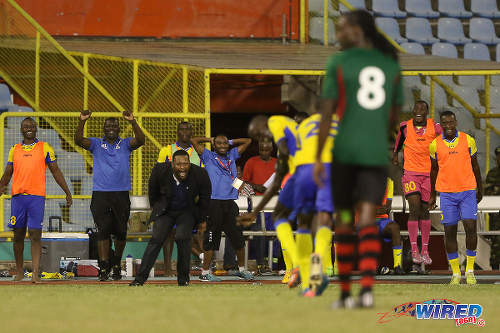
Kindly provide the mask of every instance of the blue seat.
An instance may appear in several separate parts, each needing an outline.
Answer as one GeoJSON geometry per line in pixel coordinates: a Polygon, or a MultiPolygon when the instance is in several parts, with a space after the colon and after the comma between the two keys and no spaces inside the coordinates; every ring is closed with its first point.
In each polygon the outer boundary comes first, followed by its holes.
{"type": "MultiPolygon", "coordinates": [[[[349,4],[351,4],[354,8],[359,9],[365,9],[366,11],[366,7],[365,0],[348,0],[349,4]]],[[[341,13],[349,12],[350,10],[341,3],[340,4],[339,9],[341,13]]]]}
{"type": "Polygon", "coordinates": [[[493,23],[489,18],[471,18],[469,26],[469,37],[475,41],[483,43],[489,45],[495,45],[500,43],[500,38],[497,37],[493,23]]]}
{"type": "Polygon", "coordinates": [[[490,54],[488,48],[485,44],[479,43],[469,43],[464,45],[464,58],[466,59],[491,61],[490,54]]]}
{"type": "Polygon", "coordinates": [[[496,0],[471,0],[471,11],[476,15],[481,17],[494,18],[500,18],[500,11],[498,11],[497,2],[496,0]]]}
{"type": "Polygon", "coordinates": [[[450,17],[459,18],[468,18],[472,17],[472,13],[465,10],[463,0],[439,0],[438,9],[441,15],[450,17]]]}
{"type": "Polygon", "coordinates": [[[496,49],[495,47],[496,55],[496,61],[499,62],[500,62],[500,44],[497,44],[496,49]]]}
{"type": "Polygon", "coordinates": [[[402,43],[401,46],[404,49],[410,54],[425,55],[425,51],[423,46],[421,44],[413,42],[409,42],[405,43],[402,43]]]}
{"type": "Polygon", "coordinates": [[[6,109],[10,106],[13,105],[11,96],[10,91],[7,85],[5,84],[0,84],[0,109],[6,109]]]}
{"type": "Polygon", "coordinates": [[[429,21],[425,18],[408,18],[406,21],[406,36],[409,41],[416,42],[426,45],[432,44],[440,41],[432,35],[431,27],[429,21]]]}
{"type": "Polygon", "coordinates": [[[375,19],[375,24],[376,22],[377,27],[390,37],[396,41],[399,44],[409,41],[407,39],[401,36],[398,23],[395,18],[392,18],[380,17],[375,19]]]}
{"type": "Polygon", "coordinates": [[[464,36],[463,26],[460,20],[456,18],[440,18],[438,21],[438,38],[446,42],[452,43],[456,45],[461,45],[472,42],[472,40],[464,36]]]}
{"type": "Polygon", "coordinates": [[[458,52],[456,46],[450,43],[434,43],[432,46],[431,53],[432,55],[437,56],[453,58],[458,58],[458,52]]]}
{"type": "Polygon", "coordinates": [[[407,13],[399,10],[398,4],[398,0],[372,0],[372,9],[374,14],[378,16],[390,17],[397,18],[406,18],[407,13]]]}
{"type": "Polygon", "coordinates": [[[427,18],[438,18],[440,15],[440,13],[433,10],[430,3],[430,0],[406,0],[405,9],[408,15],[411,16],[427,18]]]}

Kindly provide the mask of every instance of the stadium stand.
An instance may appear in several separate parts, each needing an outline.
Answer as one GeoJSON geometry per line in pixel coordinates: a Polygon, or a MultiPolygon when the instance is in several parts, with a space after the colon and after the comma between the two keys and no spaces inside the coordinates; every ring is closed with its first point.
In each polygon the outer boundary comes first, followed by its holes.
{"type": "MultiPolygon", "coordinates": [[[[311,12],[317,15],[323,15],[323,9],[324,1],[322,0],[309,0],[309,12],[311,12]]],[[[333,9],[332,1],[328,1],[328,12],[330,16],[337,16],[341,13],[333,9]]]]}
{"type": "Polygon", "coordinates": [[[398,23],[397,23],[396,19],[392,18],[384,17],[380,17],[376,18],[376,25],[389,36],[393,39],[398,43],[402,43],[407,42],[409,40],[401,36],[398,23]]]}
{"type": "Polygon", "coordinates": [[[471,11],[476,15],[481,17],[494,18],[500,18],[500,11],[498,11],[497,1],[495,0],[471,0],[471,11]]]}
{"type": "MultiPolygon", "coordinates": [[[[309,36],[314,39],[318,40],[322,43],[324,42],[323,25],[323,17],[311,17],[309,23],[309,36]]],[[[328,42],[331,43],[335,42],[335,33],[333,21],[330,19],[328,19],[328,42]]]]}
{"type": "Polygon", "coordinates": [[[458,58],[458,53],[457,49],[455,45],[450,43],[442,43],[438,42],[433,44],[431,50],[431,54],[435,56],[447,57],[452,58],[458,58]]]}
{"type": "Polygon", "coordinates": [[[440,41],[432,35],[432,31],[430,23],[426,18],[408,18],[406,21],[406,36],[409,41],[416,42],[426,45],[432,44],[440,41]]]}
{"type": "Polygon", "coordinates": [[[468,18],[472,17],[472,13],[465,10],[463,0],[439,0],[438,7],[438,11],[444,16],[455,18],[468,18]]]}
{"type": "Polygon", "coordinates": [[[495,45],[500,43],[500,38],[497,37],[493,23],[489,18],[472,18],[469,22],[469,36],[472,40],[483,43],[489,45],[495,45]]]}
{"type": "Polygon", "coordinates": [[[406,0],[405,9],[408,15],[411,16],[426,18],[438,18],[441,14],[438,12],[433,10],[431,6],[430,0],[406,0]]]}
{"type": "MultiPolygon", "coordinates": [[[[350,0],[348,1],[354,8],[361,9],[367,9],[366,5],[365,0],[350,0]]],[[[340,2],[339,9],[341,13],[344,13],[350,11],[348,8],[341,3],[340,2]]]]}
{"type": "Polygon", "coordinates": [[[420,55],[425,55],[425,50],[423,46],[419,43],[411,42],[406,42],[401,44],[401,48],[402,46],[408,53],[420,55]]]}
{"type": "Polygon", "coordinates": [[[12,95],[11,95],[9,87],[6,84],[0,83],[0,113],[10,111],[8,112],[26,111],[30,112],[33,111],[31,108],[17,105],[13,103],[12,95]]]}
{"type": "Polygon", "coordinates": [[[483,60],[489,61],[491,60],[490,55],[488,48],[485,44],[479,43],[468,43],[464,45],[464,59],[483,60]]]}
{"type": "Polygon", "coordinates": [[[398,0],[372,0],[372,8],[374,15],[387,17],[400,18],[406,18],[407,14],[406,12],[399,10],[398,4],[398,0]]]}
{"type": "Polygon", "coordinates": [[[438,38],[444,41],[458,45],[462,45],[473,41],[469,38],[465,37],[462,23],[459,19],[455,18],[440,18],[438,21],[438,38]]]}
{"type": "MultiPolygon", "coordinates": [[[[484,107],[481,105],[478,93],[476,89],[474,88],[462,86],[455,86],[453,89],[455,93],[461,97],[463,99],[472,107],[476,110],[480,112],[484,112],[484,107]]],[[[455,99],[453,99],[452,105],[456,107],[461,107],[462,105],[455,99]]]]}

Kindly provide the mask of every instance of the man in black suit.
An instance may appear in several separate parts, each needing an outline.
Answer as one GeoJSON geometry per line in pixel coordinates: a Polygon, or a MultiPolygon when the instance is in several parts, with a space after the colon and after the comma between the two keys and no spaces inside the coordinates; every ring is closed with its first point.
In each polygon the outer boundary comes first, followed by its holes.
{"type": "Polygon", "coordinates": [[[152,237],[148,244],[142,259],[141,265],[134,281],[129,286],[141,286],[147,280],[149,273],[155,262],[165,240],[172,228],[176,225],[176,241],[178,250],[177,273],[178,286],[185,286],[189,284],[189,278],[192,230],[198,224],[203,224],[207,221],[211,192],[211,183],[207,172],[202,168],[190,163],[188,153],[182,149],[175,152],[172,157],[172,163],[157,163],[153,169],[149,181],[149,199],[152,210],[151,218],[154,222],[152,237]]]}

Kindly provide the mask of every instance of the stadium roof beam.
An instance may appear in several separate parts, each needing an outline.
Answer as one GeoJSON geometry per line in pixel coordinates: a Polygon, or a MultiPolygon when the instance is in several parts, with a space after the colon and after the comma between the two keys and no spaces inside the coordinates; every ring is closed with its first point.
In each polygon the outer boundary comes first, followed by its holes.
{"type": "MultiPolygon", "coordinates": [[[[302,71],[324,71],[329,56],[338,50],[333,47],[326,47],[318,45],[289,44],[285,45],[269,42],[228,42],[184,41],[127,41],[117,40],[73,39],[61,38],[57,41],[68,51],[90,52],[104,55],[138,59],[175,64],[189,65],[208,69],[212,69],[211,73],[232,74],[307,74],[302,71]],[[273,70],[278,72],[272,73],[266,73],[273,70]]],[[[481,61],[406,54],[400,54],[401,67],[405,71],[455,71],[500,70],[500,63],[489,61],[481,61]]],[[[306,75],[315,75],[310,72],[306,75]]],[[[317,72],[317,76],[323,72],[317,72]]]]}

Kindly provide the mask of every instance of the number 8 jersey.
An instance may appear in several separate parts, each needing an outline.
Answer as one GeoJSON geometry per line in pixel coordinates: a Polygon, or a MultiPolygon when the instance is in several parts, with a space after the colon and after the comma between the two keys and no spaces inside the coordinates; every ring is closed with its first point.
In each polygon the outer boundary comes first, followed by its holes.
{"type": "Polygon", "coordinates": [[[322,95],[326,99],[333,99],[337,101],[337,108],[336,112],[340,120],[339,131],[335,139],[334,152],[334,160],[344,164],[349,164],[371,166],[386,166],[388,162],[389,115],[392,107],[403,104],[403,91],[400,76],[400,67],[397,61],[376,49],[352,48],[334,55],[329,59],[322,95]]]}

